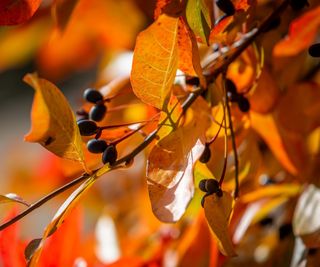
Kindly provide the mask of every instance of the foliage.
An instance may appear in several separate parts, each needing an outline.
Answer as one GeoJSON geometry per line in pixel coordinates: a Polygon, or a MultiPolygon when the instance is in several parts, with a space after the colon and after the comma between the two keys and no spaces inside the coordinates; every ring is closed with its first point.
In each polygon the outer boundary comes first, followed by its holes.
{"type": "Polygon", "coordinates": [[[25,137],[25,141],[38,143],[56,156],[49,156],[42,161],[50,166],[45,173],[49,182],[58,188],[31,204],[16,194],[1,192],[0,204],[12,203],[25,205],[23,212],[14,207],[0,226],[0,266],[91,266],[243,266],[316,266],[320,258],[319,220],[320,110],[319,47],[320,7],[316,0],[251,1],[247,0],[160,0],[156,1],[74,0],[56,0],[47,5],[38,1],[8,1],[0,4],[0,35],[0,63],[1,71],[16,67],[34,58],[39,72],[26,74],[23,80],[35,90],[31,116],[31,130],[25,137]],[[41,237],[25,243],[18,235],[19,220],[75,185],[79,185],[65,200],[46,227],[41,237]],[[85,71],[97,66],[97,78],[92,87],[84,91],[81,107],[74,113],[68,101],[57,86],[48,79],[58,81],[77,71],[85,71]],[[92,228],[86,240],[81,239],[82,208],[76,206],[85,205],[86,201],[92,202],[92,209],[99,214],[94,235],[92,228]],[[112,75],[112,59],[123,49],[133,50],[132,61],[123,63],[132,65],[130,72],[120,71],[112,75]],[[103,181],[107,181],[107,187],[100,186],[103,181]]]}

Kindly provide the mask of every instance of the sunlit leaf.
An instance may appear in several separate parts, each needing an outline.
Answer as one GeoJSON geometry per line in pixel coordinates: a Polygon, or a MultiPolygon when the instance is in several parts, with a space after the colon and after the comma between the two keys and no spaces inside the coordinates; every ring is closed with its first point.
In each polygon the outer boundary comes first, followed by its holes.
{"type": "Polygon", "coordinates": [[[292,161],[291,155],[289,155],[284,142],[283,137],[279,131],[279,130],[273,116],[269,114],[264,116],[254,112],[251,112],[251,120],[252,128],[259,133],[274,154],[282,164],[289,172],[296,175],[298,171],[295,165],[292,161]]]}
{"type": "Polygon", "coordinates": [[[162,14],[151,26],[138,35],[135,48],[131,76],[131,81],[134,93],[144,102],[157,108],[162,109],[168,100],[170,93],[171,87],[173,83],[178,65],[177,37],[178,27],[178,18],[172,17],[162,14]]]}
{"type": "Polygon", "coordinates": [[[200,58],[197,44],[196,39],[193,33],[189,28],[180,17],[178,27],[178,39],[179,59],[179,63],[178,68],[187,74],[193,76],[198,76],[200,80],[201,85],[205,88],[206,86],[206,82],[205,78],[202,73],[202,69],[200,63],[200,58]]]}
{"type": "Polygon", "coordinates": [[[194,191],[193,172],[193,166],[196,161],[201,155],[204,149],[204,134],[210,122],[205,111],[200,109],[201,101],[192,106],[195,107],[187,113],[186,123],[162,139],[155,145],[150,153],[148,160],[147,173],[147,179],[149,194],[153,212],[159,220],[166,222],[173,222],[179,220],[183,214],[189,202],[193,196],[194,191]]]}
{"type": "Polygon", "coordinates": [[[289,35],[284,39],[275,45],[273,52],[273,56],[293,56],[299,53],[309,47],[312,42],[315,38],[320,25],[320,7],[311,10],[307,12],[300,17],[295,20],[291,23],[289,31],[289,35]]]}
{"type": "Polygon", "coordinates": [[[52,14],[59,29],[62,30],[65,28],[74,9],[79,0],[57,0],[53,3],[52,8],[52,14]]]}
{"type": "Polygon", "coordinates": [[[30,132],[25,136],[25,140],[29,142],[37,142],[47,149],[60,157],[73,160],[78,161],[84,164],[84,159],[82,147],[82,142],[79,130],[73,113],[65,97],[58,88],[47,80],[39,78],[37,74],[28,74],[24,77],[24,81],[34,88],[35,94],[31,115],[32,125],[30,132]]]}
{"type": "Polygon", "coordinates": [[[201,38],[202,41],[208,44],[208,42],[210,31],[211,25],[210,25],[207,20],[211,17],[208,14],[209,10],[202,0],[189,0],[187,1],[186,12],[186,17],[188,24],[194,33],[201,38]]]}
{"type": "Polygon", "coordinates": [[[13,193],[9,193],[5,195],[0,195],[0,204],[12,202],[14,202],[22,204],[26,206],[30,206],[30,204],[28,203],[23,199],[19,196],[13,193]]]}
{"type": "Polygon", "coordinates": [[[14,25],[23,23],[30,19],[36,11],[40,5],[40,3],[43,1],[39,0],[2,0],[0,3],[0,25],[14,25]]]}
{"type": "Polygon", "coordinates": [[[230,235],[228,230],[229,220],[232,211],[233,203],[233,199],[231,195],[227,192],[223,192],[222,197],[219,197],[215,194],[205,197],[204,205],[205,215],[214,237],[217,242],[219,249],[224,255],[229,256],[236,256],[230,235]]]}
{"type": "Polygon", "coordinates": [[[283,196],[290,197],[298,194],[300,190],[301,186],[297,184],[281,184],[279,185],[270,185],[254,191],[246,194],[241,197],[241,201],[244,202],[251,202],[256,201],[263,198],[271,197],[275,197],[280,195],[283,196]]]}

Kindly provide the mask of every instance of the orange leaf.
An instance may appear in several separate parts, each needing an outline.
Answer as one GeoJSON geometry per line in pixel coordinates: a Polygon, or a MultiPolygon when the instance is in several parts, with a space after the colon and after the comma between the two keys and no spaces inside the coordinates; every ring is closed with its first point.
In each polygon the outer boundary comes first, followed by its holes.
{"type": "Polygon", "coordinates": [[[282,164],[291,174],[296,175],[298,171],[293,162],[286,148],[284,143],[283,138],[272,115],[266,115],[264,116],[254,112],[250,112],[251,120],[251,124],[253,129],[260,134],[260,135],[268,145],[274,154],[282,164]]]}
{"type": "Polygon", "coordinates": [[[232,211],[233,203],[233,199],[231,195],[227,192],[223,191],[222,197],[219,197],[215,194],[205,197],[204,205],[205,215],[207,219],[209,225],[212,231],[214,239],[217,241],[218,247],[222,254],[229,256],[236,256],[231,239],[228,231],[229,219],[232,211]]]}
{"type": "Polygon", "coordinates": [[[291,23],[289,31],[289,35],[283,40],[276,44],[273,50],[273,56],[293,56],[299,53],[310,46],[310,45],[315,38],[320,24],[320,7],[317,8],[312,9],[304,14],[300,17],[291,23]]]}
{"type": "Polygon", "coordinates": [[[206,87],[206,82],[205,78],[202,73],[202,69],[200,63],[200,58],[197,44],[196,39],[194,34],[185,23],[180,16],[178,27],[178,39],[179,59],[179,63],[178,68],[187,74],[193,76],[199,76],[200,82],[203,87],[206,87]]]}
{"type": "Polygon", "coordinates": [[[55,21],[59,29],[62,30],[65,28],[68,23],[70,17],[75,7],[79,0],[57,0],[53,3],[52,8],[52,14],[55,21]]]}
{"type": "Polygon", "coordinates": [[[84,166],[84,159],[82,147],[82,141],[75,117],[70,107],[68,102],[62,93],[55,85],[44,79],[39,78],[37,74],[28,74],[24,77],[24,81],[34,88],[35,94],[31,115],[32,125],[30,132],[25,137],[25,141],[32,142],[37,142],[50,151],[60,157],[81,162],[84,166]]]}
{"type": "Polygon", "coordinates": [[[203,108],[206,104],[201,101],[197,101],[188,112],[186,118],[186,124],[182,127],[180,127],[159,141],[157,145],[153,147],[148,159],[147,172],[147,179],[149,194],[153,212],[158,219],[165,222],[174,222],[180,219],[193,195],[194,191],[193,172],[193,166],[196,161],[201,155],[204,149],[204,134],[210,123],[208,116],[203,108]]]}
{"type": "Polygon", "coordinates": [[[4,0],[0,1],[0,25],[15,25],[20,24],[25,22],[31,18],[38,8],[40,6],[41,0],[4,0]]]}
{"type": "Polygon", "coordinates": [[[178,65],[177,39],[178,25],[178,18],[172,17],[162,14],[151,26],[138,35],[134,52],[133,62],[131,76],[131,81],[134,93],[144,102],[157,108],[162,109],[167,102],[170,95],[172,85],[175,78],[176,72],[178,65]]]}

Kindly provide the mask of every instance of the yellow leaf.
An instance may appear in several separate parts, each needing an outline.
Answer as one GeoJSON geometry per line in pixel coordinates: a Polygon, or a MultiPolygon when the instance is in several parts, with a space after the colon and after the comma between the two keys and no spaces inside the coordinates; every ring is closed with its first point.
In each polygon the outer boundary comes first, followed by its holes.
{"type": "Polygon", "coordinates": [[[214,239],[217,241],[218,247],[222,254],[229,256],[236,256],[230,235],[228,231],[229,219],[232,211],[233,203],[233,199],[231,195],[227,192],[223,191],[222,197],[219,197],[215,194],[205,197],[204,205],[205,215],[207,219],[209,225],[213,233],[214,239]]]}
{"type": "Polygon", "coordinates": [[[32,126],[30,132],[25,137],[25,141],[39,143],[48,150],[60,157],[81,162],[84,166],[84,157],[82,147],[82,141],[76,121],[75,117],[66,99],[59,89],[52,83],[44,79],[39,78],[37,74],[28,74],[24,77],[24,81],[34,88],[35,92],[34,100],[31,115],[32,126]]]}
{"type": "Polygon", "coordinates": [[[152,25],[138,35],[134,52],[133,62],[131,76],[131,81],[134,93],[144,102],[160,109],[163,109],[167,102],[170,95],[172,85],[175,77],[178,64],[177,34],[178,30],[178,18],[172,17],[162,14],[158,18],[152,25]]]}

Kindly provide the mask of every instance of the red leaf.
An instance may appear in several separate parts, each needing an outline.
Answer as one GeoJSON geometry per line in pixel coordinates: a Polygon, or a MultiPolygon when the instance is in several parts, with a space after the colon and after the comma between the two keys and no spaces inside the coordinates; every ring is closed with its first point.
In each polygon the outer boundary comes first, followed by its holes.
{"type": "Polygon", "coordinates": [[[36,11],[40,5],[41,1],[41,0],[4,0],[0,1],[0,25],[14,25],[23,23],[30,19],[36,11]]]}

